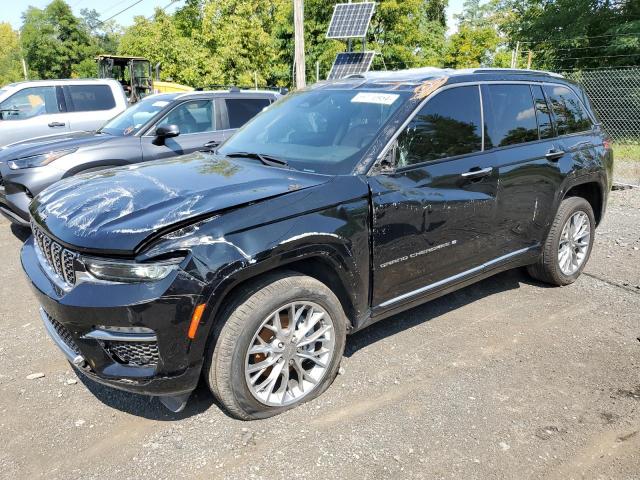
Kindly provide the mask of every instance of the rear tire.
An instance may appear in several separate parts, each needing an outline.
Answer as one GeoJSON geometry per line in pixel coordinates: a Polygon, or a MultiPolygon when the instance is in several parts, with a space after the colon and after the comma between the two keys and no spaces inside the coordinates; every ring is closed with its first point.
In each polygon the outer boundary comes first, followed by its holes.
{"type": "Polygon", "coordinates": [[[535,279],[557,286],[563,286],[575,282],[582,272],[588,261],[593,245],[595,230],[595,220],[592,208],[588,201],[580,197],[569,197],[562,201],[558,210],[551,228],[542,249],[542,253],[537,262],[527,267],[528,273],[535,279]]]}
{"type": "Polygon", "coordinates": [[[328,388],[336,376],[345,346],[347,320],[339,300],[327,286],[313,278],[293,272],[282,272],[267,276],[241,290],[216,324],[216,330],[207,355],[204,374],[212,393],[224,409],[233,417],[244,420],[260,419],[276,415],[318,396],[328,388]]]}

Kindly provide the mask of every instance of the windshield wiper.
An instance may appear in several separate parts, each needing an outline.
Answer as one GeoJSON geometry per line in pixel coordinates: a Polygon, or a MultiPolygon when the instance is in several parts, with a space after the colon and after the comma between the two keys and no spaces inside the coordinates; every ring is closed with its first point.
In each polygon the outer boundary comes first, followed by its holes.
{"type": "Polygon", "coordinates": [[[233,152],[224,155],[231,158],[252,158],[261,161],[264,165],[280,167],[284,167],[291,168],[288,163],[284,160],[265,154],[249,152],[233,152]]]}

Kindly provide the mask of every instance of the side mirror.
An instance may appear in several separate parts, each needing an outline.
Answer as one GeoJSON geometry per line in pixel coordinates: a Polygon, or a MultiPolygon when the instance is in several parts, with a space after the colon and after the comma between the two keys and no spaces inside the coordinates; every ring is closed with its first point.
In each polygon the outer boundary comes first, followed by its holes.
{"type": "Polygon", "coordinates": [[[398,147],[397,141],[394,141],[392,145],[386,153],[377,163],[375,167],[376,173],[381,174],[391,174],[395,172],[396,167],[397,163],[398,147]]]}
{"type": "Polygon", "coordinates": [[[176,137],[180,135],[180,131],[178,126],[174,124],[169,125],[161,126],[157,128],[155,133],[156,137],[162,138],[164,139],[169,138],[176,137]]]}

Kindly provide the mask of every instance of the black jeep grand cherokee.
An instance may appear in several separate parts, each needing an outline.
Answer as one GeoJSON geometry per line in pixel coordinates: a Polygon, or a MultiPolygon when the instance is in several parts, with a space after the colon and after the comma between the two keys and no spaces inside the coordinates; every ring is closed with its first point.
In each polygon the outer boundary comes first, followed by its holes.
{"type": "Polygon", "coordinates": [[[22,249],[22,262],[42,306],[42,317],[50,335],[79,371],[97,381],[120,389],[157,396],[171,409],[181,410],[202,372],[217,399],[233,415],[244,420],[270,416],[321,394],[335,378],[348,333],[503,270],[526,265],[534,277],[558,286],[574,282],[586,264],[611,186],[612,152],[582,90],[558,76],[542,72],[492,70],[458,71],[426,69],[389,73],[374,73],[323,84],[291,95],[266,109],[213,154],[204,153],[118,169],[63,181],[42,192],[30,206],[34,234],[22,249]]]}

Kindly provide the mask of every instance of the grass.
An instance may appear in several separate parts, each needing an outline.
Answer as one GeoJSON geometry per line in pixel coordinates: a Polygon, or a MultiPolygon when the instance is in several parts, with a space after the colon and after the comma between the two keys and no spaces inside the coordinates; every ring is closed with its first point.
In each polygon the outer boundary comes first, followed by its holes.
{"type": "Polygon", "coordinates": [[[615,161],[631,161],[640,162],[640,144],[628,144],[614,143],[612,147],[613,148],[614,156],[615,161]]]}

